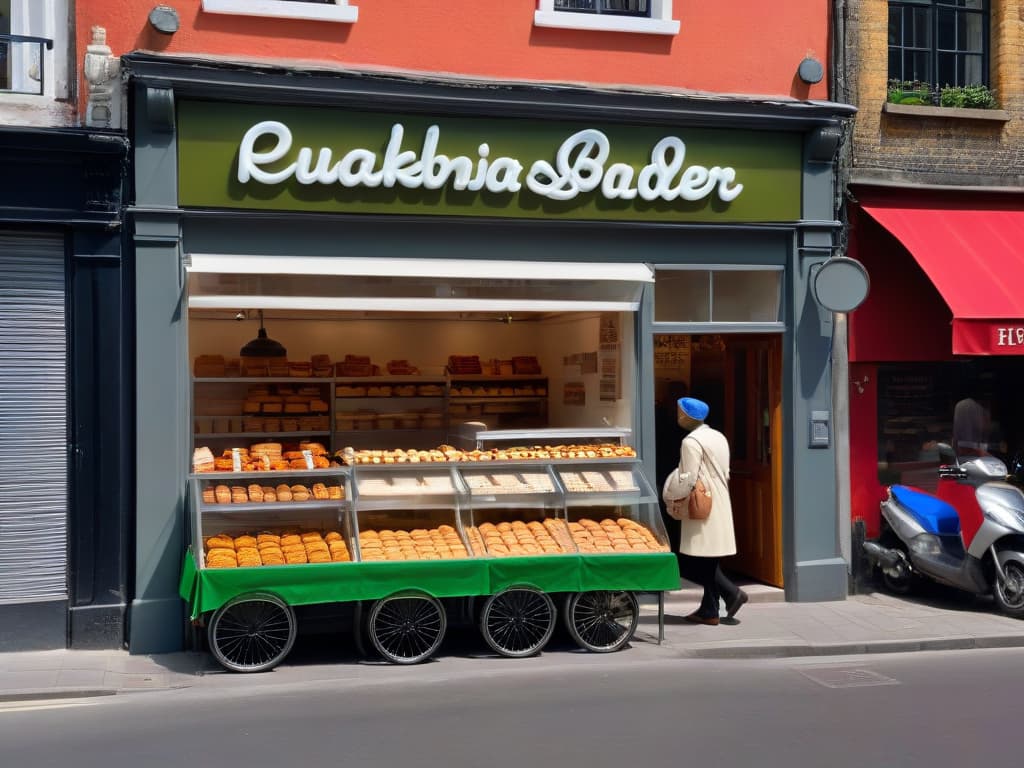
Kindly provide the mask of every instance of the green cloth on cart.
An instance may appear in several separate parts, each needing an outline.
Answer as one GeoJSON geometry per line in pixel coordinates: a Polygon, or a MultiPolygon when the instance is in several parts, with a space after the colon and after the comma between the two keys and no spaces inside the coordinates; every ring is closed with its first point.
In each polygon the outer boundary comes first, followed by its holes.
{"type": "Polygon", "coordinates": [[[179,591],[183,599],[190,603],[192,619],[216,609],[237,596],[254,592],[270,592],[292,606],[379,599],[406,590],[418,590],[438,598],[491,595],[511,586],[529,585],[545,592],[574,592],[598,590],[661,591],[679,588],[679,574],[674,553],[582,555],[568,555],[427,561],[336,563],[197,570],[193,554],[189,550],[185,556],[179,591]]]}
{"type": "Polygon", "coordinates": [[[574,555],[542,555],[534,556],[495,558],[486,560],[489,576],[489,591],[485,594],[495,594],[511,586],[531,586],[541,591],[551,593],[580,591],[580,568],[579,558],[574,555]]]}
{"type": "Polygon", "coordinates": [[[583,554],[578,556],[580,561],[580,585],[578,591],[613,590],[651,592],[678,590],[680,586],[680,577],[677,557],[673,552],[638,554],[617,553],[613,554],[583,554]]]}
{"type": "Polygon", "coordinates": [[[186,553],[182,569],[181,579],[179,585],[179,594],[187,603],[192,603],[195,589],[199,579],[197,566],[190,548],[186,553]]]}

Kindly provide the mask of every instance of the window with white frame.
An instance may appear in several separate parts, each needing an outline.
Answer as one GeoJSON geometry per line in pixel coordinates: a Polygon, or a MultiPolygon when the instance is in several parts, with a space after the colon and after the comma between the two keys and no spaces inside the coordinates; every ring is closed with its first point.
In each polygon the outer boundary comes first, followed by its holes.
{"type": "Polygon", "coordinates": [[[331,22],[352,23],[358,20],[358,8],[350,4],[349,0],[202,0],[202,10],[209,13],[309,20],[331,22]]]}
{"type": "Polygon", "coordinates": [[[679,32],[680,23],[672,17],[672,0],[538,0],[538,6],[534,18],[534,26],[586,30],[674,35],[679,32]]]}
{"type": "Polygon", "coordinates": [[[44,97],[48,99],[64,99],[68,97],[68,77],[69,21],[67,0],[51,0],[45,3],[38,0],[0,0],[0,94],[14,94],[44,97]]]}

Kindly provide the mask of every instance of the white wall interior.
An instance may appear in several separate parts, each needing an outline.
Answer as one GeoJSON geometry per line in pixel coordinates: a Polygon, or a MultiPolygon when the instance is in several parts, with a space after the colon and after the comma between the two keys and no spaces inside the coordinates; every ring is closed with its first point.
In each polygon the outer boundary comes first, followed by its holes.
{"type": "MultiPolygon", "coordinates": [[[[332,318],[286,319],[269,315],[263,321],[269,337],[285,345],[289,361],[308,361],[315,354],[328,354],[335,363],[349,354],[367,356],[384,371],[388,360],[402,359],[419,368],[424,375],[442,375],[449,355],[477,355],[483,360],[535,355],[549,381],[549,422],[551,427],[592,427],[613,426],[630,428],[635,390],[633,313],[620,313],[622,398],[615,402],[601,402],[599,395],[600,372],[581,374],[576,366],[565,367],[563,358],[574,353],[598,352],[600,315],[593,313],[565,313],[551,316],[517,315],[510,322],[499,316],[468,319],[444,319],[411,313],[398,316],[358,318],[340,314],[332,318]],[[583,381],[586,387],[586,406],[563,405],[563,386],[566,381],[583,381]]],[[[258,322],[253,311],[246,320],[220,319],[200,319],[193,310],[189,325],[189,356],[192,361],[199,355],[222,355],[226,358],[237,357],[242,346],[257,336],[258,322]]]]}

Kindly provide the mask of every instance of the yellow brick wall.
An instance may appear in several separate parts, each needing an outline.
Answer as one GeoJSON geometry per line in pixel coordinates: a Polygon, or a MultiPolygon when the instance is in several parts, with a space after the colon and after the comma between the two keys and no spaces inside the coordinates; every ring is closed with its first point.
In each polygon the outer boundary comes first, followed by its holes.
{"type": "Polygon", "coordinates": [[[887,179],[898,182],[966,186],[1024,186],[1024,0],[991,0],[990,61],[990,86],[994,88],[1001,108],[1010,114],[1008,123],[956,118],[897,115],[883,112],[887,86],[888,0],[848,0],[845,55],[849,98],[859,109],[854,124],[850,181],[887,179]]]}

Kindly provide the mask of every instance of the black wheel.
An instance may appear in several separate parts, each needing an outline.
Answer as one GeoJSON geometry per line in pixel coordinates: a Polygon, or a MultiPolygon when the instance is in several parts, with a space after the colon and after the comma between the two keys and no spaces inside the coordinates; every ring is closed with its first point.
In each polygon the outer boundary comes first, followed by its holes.
{"type": "Polygon", "coordinates": [[[566,615],[566,625],[571,636],[580,647],[592,652],[613,652],[623,647],[633,635],[639,619],[639,603],[634,593],[627,591],[592,591],[573,594],[568,601],[566,615]]]}
{"type": "Polygon", "coordinates": [[[486,642],[496,653],[509,657],[528,657],[540,652],[552,636],[555,625],[556,609],[549,595],[530,587],[512,587],[487,598],[480,617],[480,630],[486,642]]]}
{"type": "Polygon", "coordinates": [[[401,593],[375,601],[368,618],[368,631],[370,640],[376,650],[387,660],[397,664],[415,664],[428,658],[436,652],[444,637],[447,625],[445,610],[438,600],[428,595],[419,593],[401,593]]]}
{"type": "Polygon", "coordinates": [[[895,569],[887,570],[878,565],[884,587],[893,594],[901,596],[909,594],[914,588],[916,579],[910,565],[905,546],[891,531],[886,530],[880,540],[881,545],[887,548],[898,550],[903,556],[895,569]]]}
{"type": "Polygon", "coordinates": [[[913,578],[909,573],[895,576],[883,571],[882,576],[883,584],[888,591],[896,595],[903,596],[909,594],[913,589],[913,578]]]}
{"type": "Polygon", "coordinates": [[[296,621],[293,609],[273,594],[255,593],[234,598],[216,611],[208,624],[208,641],[212,654],[223,667],[234,672],[260,672],[270,670],[283,660],[291,650],[296,636],[296,621]]]}
{"type": "Polygon", "coordinates": [[[1002,565],[1004,580],[996,578],[993,590],[995,600],[1001,612],[1013,618],[1024,618],[1024,567],[1021,563],[1011,560],[1002,565]]]}

